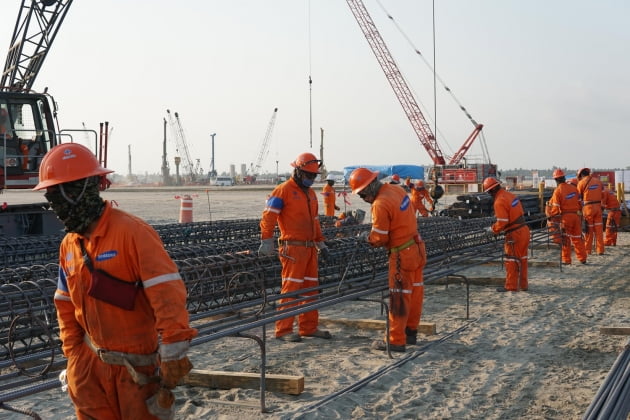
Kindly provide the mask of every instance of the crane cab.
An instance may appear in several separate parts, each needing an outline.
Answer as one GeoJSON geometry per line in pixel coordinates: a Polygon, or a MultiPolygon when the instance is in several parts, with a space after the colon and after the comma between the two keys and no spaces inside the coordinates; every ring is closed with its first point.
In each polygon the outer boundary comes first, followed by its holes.
{"type": "Polygon", "coordinates": [[[39,166],[45,153],[56,144],[57,140],[53,117],[47,96],[43,94],[14,92],[0,92],[0,189],[31,189],[38,183],[39,166]]]}

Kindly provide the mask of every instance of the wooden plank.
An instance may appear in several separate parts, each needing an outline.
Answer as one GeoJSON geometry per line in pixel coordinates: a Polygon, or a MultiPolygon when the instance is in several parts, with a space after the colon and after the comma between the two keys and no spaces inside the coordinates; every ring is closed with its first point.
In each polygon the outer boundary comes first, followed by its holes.
{"type": "Polygon", "coordinates": [[[626,336],[630,335],[630,327],[600,327],[600,334],[607,335],[621,335],[626,336]]]}
{"type": "MultiPolygon", "coordinates": [[[[469,284],[474,285],[503,285],[505,282],[505,277],[467,277],[469,284]]],[[[464,280],[458,276],[454,276],[447,279],[446,277],[434,280],[426,284],[430,285],[434,285],[455,284],[460,283],[465,284],[464,280]]]]}
{"type": "MultiPolygon", "coordinates": [[[[501,266],[502,264],[501,260],[485,261],[469,260],[457,265],[470,265],[491,266],[501,266]]],[[[552,261],[535,261],[529,260],[528,265],[530,267],[560,267],[560,260],[552,261]]]]}
{"type": "MultiPolygon", "coordinates": [[[[386,320],[360,319],[352,319],[338,318],[332,319],[319,317],[319,323],[327,326],[336,325],[340,325],[352,328],[380,330],[385,330],[386,324],[386,320]]],[[[429,322],[420,322],[418,326],[418,333],[426,335],[436,335],[436,324],[429,322]]]]}
{"type": "MultiPolygon", "coordinates": [[[[229,389],[233,388],[252,389],[260,389],[260,373],[215,371],[194,369],[183,378],[181,383],[187,385],[205,387],[215,389],[229,389]]],[[[271,374],[266,374],[265,379],[266,391],[275,392],[293,395],[300,395],[304,390],[304,376],[298,376],[271,374]]]]}

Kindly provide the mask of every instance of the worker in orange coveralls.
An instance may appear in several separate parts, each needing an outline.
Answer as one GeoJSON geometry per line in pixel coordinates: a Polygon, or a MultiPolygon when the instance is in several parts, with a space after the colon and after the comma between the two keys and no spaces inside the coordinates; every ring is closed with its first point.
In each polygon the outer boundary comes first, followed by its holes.
{"type": "Polygon", "coordinates": [[[603,255],[605,251],[603,231],[603,224],[602,203],[604,186],[598,177],[592,176],[589,168],[582,168],[577,172],[578,184],[577,188],[581,196],[583,207],[583,216],[588,227],[585,239],[585,247],[588,254],[592,253],[593,243],[595,241],[596,254],[603,255]]]}
{"type": "Polygon", "coordinates": [[[174,398],[171,391],[192,367],[187,355],[190,341],[198,332],[189,326],[186,304],[186,288],[175,264],[169,257],[157,233],[144,221],[130,214],[114,208],[100,197],[100,186],[106,185],[105,175],[114,171],[103,168],[89,149],[77,143],[55,145],[44,157],[39,172],[39,181],[34,190],[46,189],[45,196],[57,216],[63,223],[67,233],[60,244],[58,285],[54,297],[63,351],[68,360],[66,374],[68,388],[78,419],[170,419],[174,414],[174,398]]]}
{"type": "Polygon", "coordinates": [[[409,181],[407,185],[411,190],[411,199],[414,207],[417,212],[419,212],[422,217],[428,217],[430,211],[432,212],[434,208],[432,199],[422,180],[418,180],[414,185],[409,181]],[[424,199],[428,202],[430,206],[430,210],[427,210],[424,204],[424,199]]]}
{"type": "MultiPolygon", "coordinates": [[[[277,223],[280,233],[278,254],[282,267],[282,275],[281,293],[293,295],[280,299],[279,309],[283,310],[301,304],[313,302],[317,295],[317,291],[304,292],[297,296],[299,290],[319,287],[318,272],[318,253],[324,261],[328,256],[328,249],[325,244],[319,221],[317,196],[311,187],[315,178],[319,173],[321,162],[313,153],[302,153],[291,164],[294,169],[292,177],[276,187],[268,198],[260,221],[261,237],[261,244],[258,251],[258,255],[265,256],[274,254],[274,230],[277,223]],[[297,297],[313,296],[313,299],[292,303],[297,297]]],[[[303,336],[331,339],[331,333],[318,329],[319,315],[317,309],[297,315],[298,333],[293,332],[294,322],[293,316],[276,321],[275,328],[275,337],[280,340],[291,342],[299,342],[303,336]]]]}
{"type": "Polygon", "coordinates": [[[335,212],[341,210],[336,204],[336,192],[333,186],[334,186],[335,180],[334,175],[328,174],[326,178],[326,185],[323,186],[322,194],[324,197],[324,212],[325,216],[334,216],[335,212]]]}
{"type": "Polygon", "coordinates": [[[620,203],[616,195],[608,189],[604,189],[603,192],[602,206],[607,212],[605,235],[604,244],[607,246],[616,246],[617,242],[617,233],[619,225],[621,221],[621,212],[620,203]]]}
{"type": "MultiPolygon", "coordinates": [[[[372,247],[386,247],[389,253],[389,270],[388,277],[390,298],[389,313],[389,347],[391,351],[405,352],[407,344],[417,344],[417,330],[422,311],[424,293],[423,280],[423,269],[426,263],[425,245],[417,229],[417,223],[412,203],[403,189],[396,185],[384,184],[377,180],[378,172],[373,172],[366,168],[357,168],[350,174],[349,183],[352,193],[357,194],[366,202],[371,204],[372,220],[371,232],[366,232],[363,237],[372,247]]],[[[387,350],[387,343],[381,339],[372,343],[372,348],[378,350],[387,350]]]]}
{"type": "Polygon", "coordinates": [[[565,174],[561,169],[557,169],[552,173],[557,185],[549,202],[551,205],[549,214],[553,217],[559,217],[563,233],[562,238],[562,247],[561,254],[562,264],[566,265],[571,264],[572,245],[575,251],[577,259],[584,265],[587,260],[587,255],[582,237],[581,216],[582,207],[577,189],[574,185],[566,182],[565,174]]]}
{"type": "Polygon", "coordinates": [[[489,177],[483,180],[483,190],[491,195],[493,199],[493,204],[496,221],[488,230],[495,235],[502,232],[506,235],[504,245],[506,278],[504,286],[497,288],[497,292],[516,291],[528,291],[528,248],[530,240],[530,231],[525,221],[523,207],[517,196],[502,188],[497,178],[489,177]]]}
{"type": "Polygon", "coordinates": [[[552,242],[557,244],[561,244],[561,234],[560,229],[561,221],[561,217],[559,214],[555,215],[552,214],[552,205],[551,201],[547,201],[545,208],[545,215],[547,219],[547,226],[548,232],[552,242]]]}

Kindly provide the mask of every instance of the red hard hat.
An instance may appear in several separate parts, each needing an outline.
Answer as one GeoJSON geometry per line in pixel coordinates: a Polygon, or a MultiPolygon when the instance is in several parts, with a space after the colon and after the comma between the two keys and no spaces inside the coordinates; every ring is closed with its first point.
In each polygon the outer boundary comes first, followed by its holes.
{"type": "Polygon", "coordinates": [[[558,168],[559,169],[555,169],[552,176],[553,178],[557,178],[564,177],[565,175],[565,174],[562,170],[558,168]]]}
{"type": "Polygon", "coordinates": [[[43,158],[39,170],[39,183],[32,189],[37,190],[48,188],[48,187],[89,177],[103,175],[114,172],[114,171],[102,167],[94,154],[86,147],[77,143],[64,143],[56,146],[49,150],[43,158]]]}
{"type": "Polygon", "coordinates": [[[399,183],[400,179],[400,176],[397,174],[393,174],[391,177],[391,179],[394,181],[398,181],[399,183]]]}
{"type": "Polygon", "coordinates": [[[484,179],[483,184],[483,191],[486,192],[490,191],[492,189],[500,184],[499,180],[493,177],[488,177],[484,179]]]}
{"type": "Polygon", "coordinates": [[[582,172],[588,172],[583,175],[585,176],[589,174],[590,174],[590,169],[585,167],[586,168],[582,168],[577,171],[577,176],[580,177],[582,176],[582,172]]]}
{"type": "Polygon", "coordinates": [[[302,170],[306,172],[315,173],[321,173],[319,170],[321,166],[321,160],[318,160],[316,156],[311,153],[307,152],[299,155],[291,165],[293,167],[302,170]]]}
{"type": "Polygon", "coordinates": [[[353,194],[358,194],[374,180],[376,179],[379,172],[377,171],[373,172],[366,168],[356,168],[351,174],[349,180],[349,185],[351,189],[353,194]]]}

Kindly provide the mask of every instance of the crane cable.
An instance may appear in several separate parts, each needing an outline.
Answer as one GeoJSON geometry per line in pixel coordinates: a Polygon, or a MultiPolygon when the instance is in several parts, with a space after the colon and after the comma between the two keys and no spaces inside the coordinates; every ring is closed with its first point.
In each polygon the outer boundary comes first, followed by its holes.
{"type": "Polygon", "coordinates": [[[308,61],[308,71],[309,75],[308,79],[309,87],[309,131],[310,147],[311,149],[313,144],[312,113],[312,80],[311,76],[312,64],[312,59],[311,55],[312,51],[311,44],[311,4],[310,0],[309,0],[308,5],[308,61]]]}
{"type": "MultiPolygon", "coordinates": [[[[435,80],[439,81],[445,90],[451,97],[462,111],[475,127],[479,125],[477,122],[462,104],[451,90],[437,73],[434,68],[426,59],[419,49],[415,45],[390,13],[385,9],[380,0],[377,0],[378,5],[413,49],[416,54],[421,58],[433,74],[435,80]]],[[[483,130],[480,135],[483,144],[482,147],[484,155],[487,155],[487,147],[483,130]]],[[[435,52],[435,7],[433,7],[433,12],[434,50],[435,52]]],[[[434,90],[435,88],[435,82],[434,84],[434,90]]],[[[489,160],[489,154],[488,156],[488,162],[489,160]]],[[[435,54],[434,59],[435,61],[435,54]]]]}

